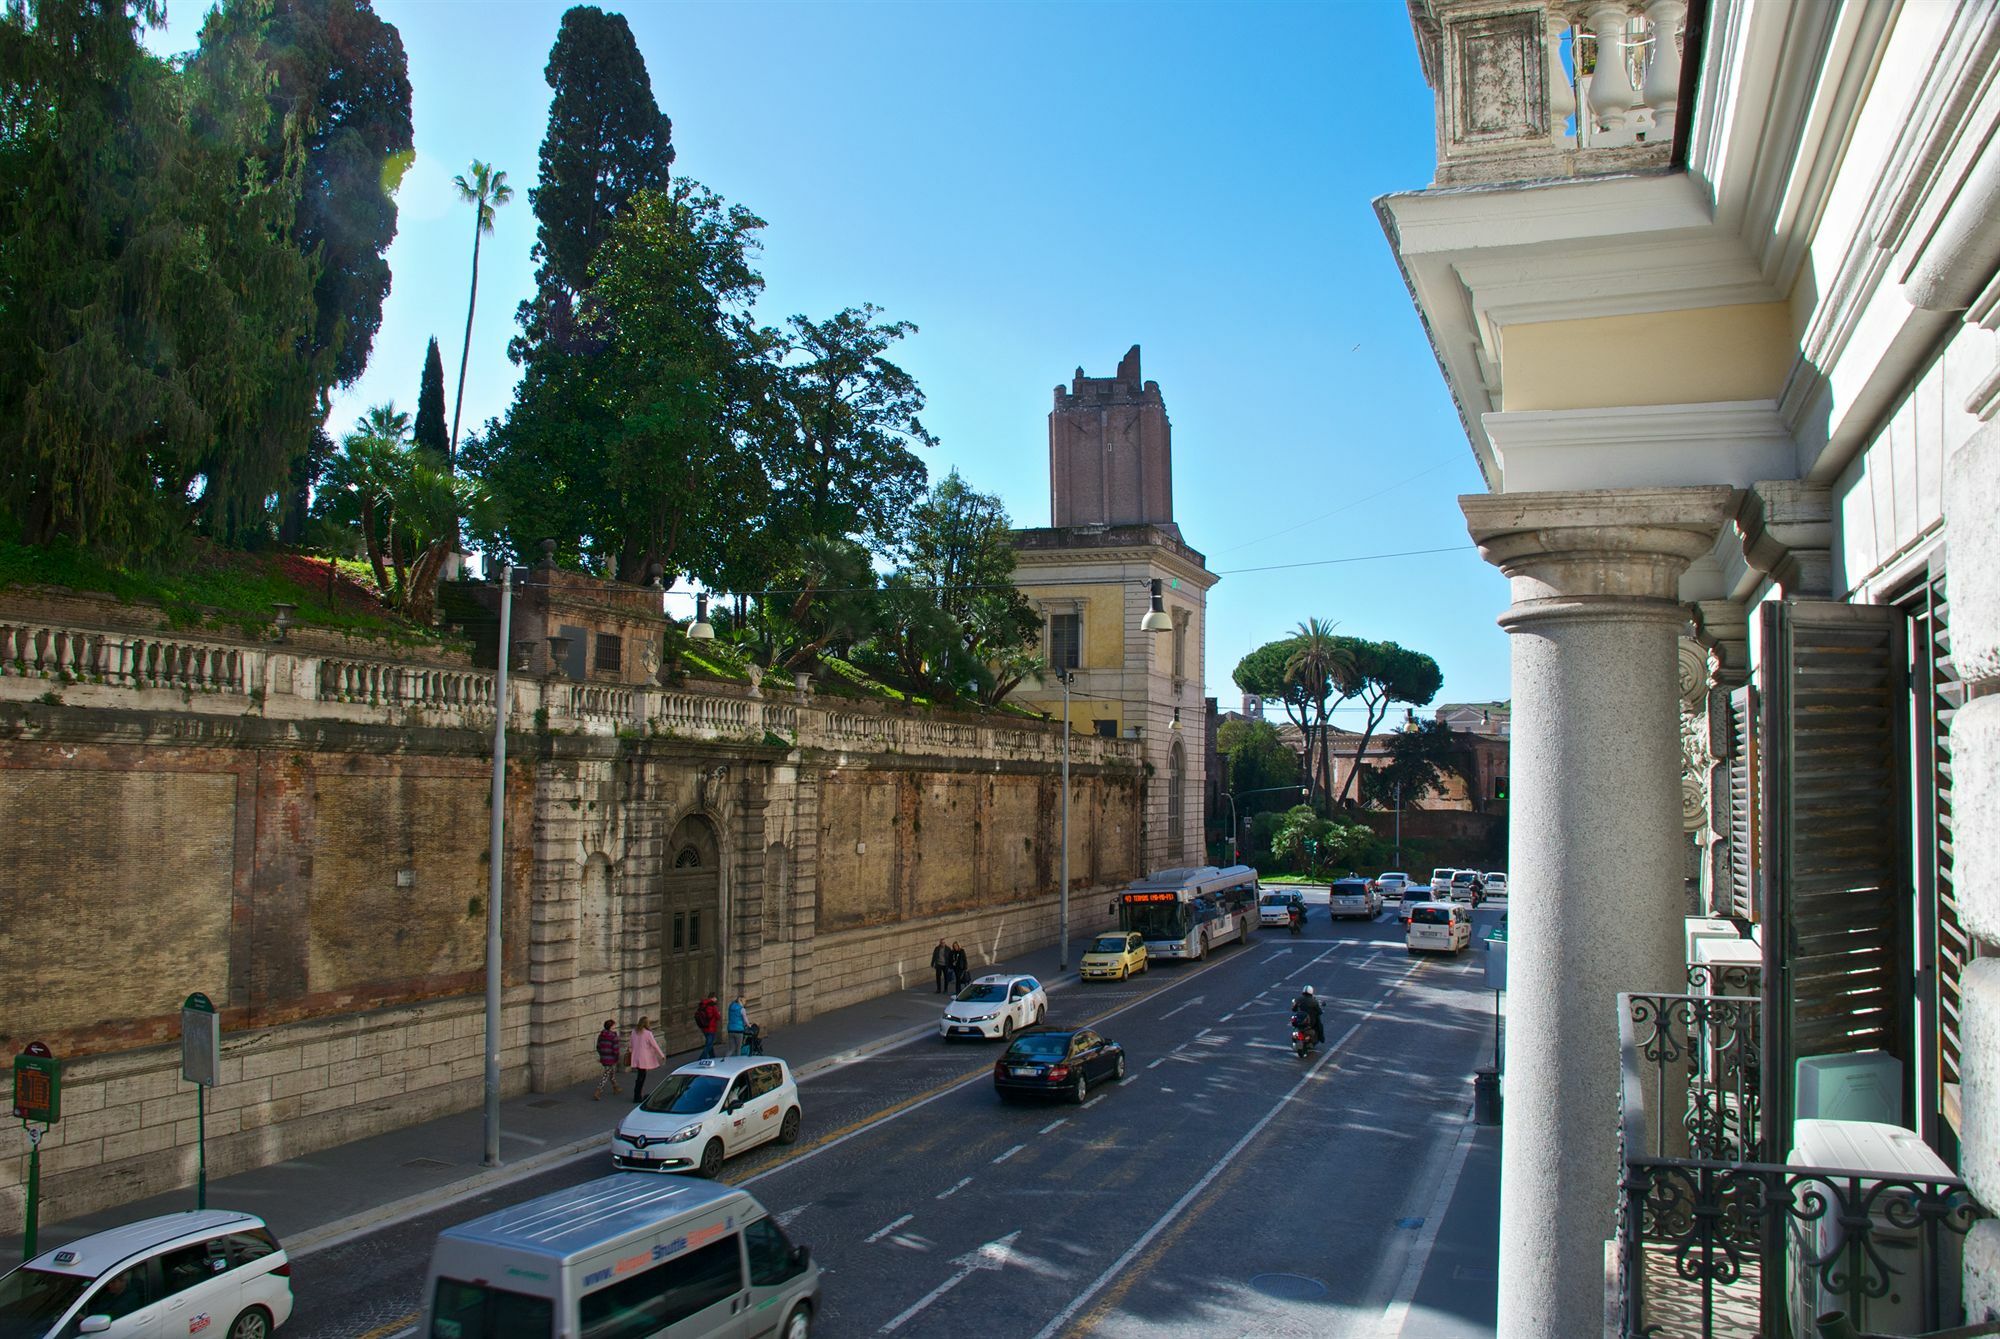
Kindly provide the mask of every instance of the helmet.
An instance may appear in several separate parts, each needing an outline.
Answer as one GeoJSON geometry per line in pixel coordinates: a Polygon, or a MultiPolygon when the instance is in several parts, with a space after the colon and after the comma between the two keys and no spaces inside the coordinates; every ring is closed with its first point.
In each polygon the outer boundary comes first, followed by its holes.
{"type": "Polygon", "coordinates": [[[1313,996],[1315,992],[1313,987],[1308,985],[1303,988],[1303,994],[1306,996],[1313,996]]]}

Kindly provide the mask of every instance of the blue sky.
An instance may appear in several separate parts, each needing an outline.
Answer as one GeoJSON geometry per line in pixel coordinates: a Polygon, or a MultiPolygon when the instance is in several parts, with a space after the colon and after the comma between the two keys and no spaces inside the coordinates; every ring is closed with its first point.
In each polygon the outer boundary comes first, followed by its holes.
{"type": "MultiPolygon", "coordinates": [[[[1244,653],[1312,616],[1433,654],[1446,675],[1441,701],[1509,697],[1504,580],[1471,551],[1455,495],[1481,489],[1473,459],[1369,201],[1377,194],[1425,186],[1434,165],[1432,113],[1401,2],[1316,4],[642,3],[623,5],[673,129],[677,169],[765,217],[763,321],[871,301],[921,327],[900,354],[928,395],[934,478],[953,468],[1005,500],[1017,525],[1048,524],[1047,418],[1053,389],[1077,368],[1104,377],[1135,342],[1173,420],[1176,517],[1186,538],[1223,577],[1210,596],[1207,691],[1235,707],[1231,670],[1244,653]],[[1447,546],[1465,547],[1429,556],[1250,570],[1447,546]]],[[[400,232],[389,256],[395,279],[369,371],[335,402],[335,435],[375,402],[413,409],[426,339],[439,337],[451,390],[464,327],[472,216],[448,184],[476,156],[504,169],[518,193],[484,244],[464,416],[467,429],[505,411],[517,371],[504,355],[516,304],[532,287],[532,186],[550,93],[541,73],[565,5],[513,0],[376,0],[409,52],[418,160],[399,193],[400,232]]],[[[191,47],[207,4],[179,0],[150,44],[164,52],[191,47]]]]}

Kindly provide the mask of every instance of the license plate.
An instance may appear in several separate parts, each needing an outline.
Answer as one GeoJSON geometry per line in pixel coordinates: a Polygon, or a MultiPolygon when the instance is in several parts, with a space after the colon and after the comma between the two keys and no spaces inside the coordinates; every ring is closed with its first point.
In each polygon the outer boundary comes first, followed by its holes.
{"type": "Polygon", "coordinates": [[[1032,1077],[1038,1072],[1031,1067],[1013,1067],[1011,1070],[1012,1075],[1016,1077],[1032,1077]]]}

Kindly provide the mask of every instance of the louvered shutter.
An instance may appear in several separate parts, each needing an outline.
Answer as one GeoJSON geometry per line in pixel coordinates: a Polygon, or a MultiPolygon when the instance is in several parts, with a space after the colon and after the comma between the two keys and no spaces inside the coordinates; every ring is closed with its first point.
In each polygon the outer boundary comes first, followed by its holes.
{"type": "Polygon", "coordinates": [[[1793,1064],[1803,1057],[1881,1048],[1909,1066],[1909,903],[1902,824],[1903,614],[1892,607],[1801,601],[1765,604],[1760,613],[1763,692],[1760,712],[1765,1056],[1766,1134],[1773,1161],[1783,1156],[1794,1116],[1793,1064]]]}
{"type": "Polygon", "coordinates": [[[1731,692],[1728,703],[1729,744],[1728,771],[1728,844],[1729,876],[1726,915],[1745,920],[1756,920],[1759,916],[1757,889],[1758,830],[1757,825],[1758,780],[1755,689],[1746,685],[1731,692]]]}
{"type": "Polygon", "coordinates": [[[1952,752],[1949,726],[1953,715],[1964,702],[1964,692],[1951,659],[1948,607],[1943,567],[1934,561],[1923,589],[1911,604],[1912,636],[1920,641],[1911,658],[1921,681],[1914,685],[1919,726],[1928,736],[1929,774],[1918,782],[1930,786],[1929,803],[1918,807],[1928,820],[1919,862],[1928,861],[1933,884],[1935,915],[1933,947],[1936,976],[1938,1092],[1933,1095],[1955,1126],[1959,1075],[1961,983],[1965,969],[1975,952],[1974,942],[1962,924],[1953,868],[1952,752]]]}

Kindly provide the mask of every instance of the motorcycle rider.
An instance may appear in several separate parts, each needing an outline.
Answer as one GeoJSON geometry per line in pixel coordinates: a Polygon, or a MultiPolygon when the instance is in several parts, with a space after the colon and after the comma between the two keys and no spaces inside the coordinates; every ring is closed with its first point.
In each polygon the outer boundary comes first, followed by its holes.
{"type": "Polygon", "coordinates": [[[1321,1007],[1320,1003],[1312,986],[1307,984],[1291,1004],[1292,1012],[1295,1018],[1303,1013],[1308,1023],[1315,1042],[1323,1044],[1325,1039],[1321,1007]]]}
{"type": "Polygon", "coordinates": [[[1287,916],[1290,932],[1295,935],[1300,934],[1302,930],[1304,918],[1304,908],[1299,902],[1295,901],[1289,905],[1287,916]]]}

